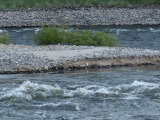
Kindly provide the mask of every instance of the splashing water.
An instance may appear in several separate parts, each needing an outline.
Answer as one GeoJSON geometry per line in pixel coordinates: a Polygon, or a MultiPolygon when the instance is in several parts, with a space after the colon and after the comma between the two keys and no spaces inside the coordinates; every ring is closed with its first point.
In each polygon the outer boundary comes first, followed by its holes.
{"type": "Polygon", "coordinates": [[[151,119],[156,120],[160,118],[160,112],[159,114],[160,106],[159,102],[160,98],[160,79],[159,68],[148,66],[150,67],[126,68],[116,68],[100,70],[71,72],[55,74],[56,73],[25,74],[13,75],[0,75],[0,119],[4,120],[23,119],[38,119],[43,120],[64,119],[75,120],[73,119],[84,120],[138,120],[151,119]]]}
{"type": "Polygon", "coordinates": [[[132,95],[133,99],[137,99],[142,97],[146,97],[150,96],[151,97],[156,97],[158,100],[160,97],[160,84],[150,83],[139,81],[138,82],[137,80],[132,83],[128,85],[126,84],[110,87],[93,85],[91,86],[78,87],[73,90],[70,90],[69,86],[68,89],[60,87],[59,85],[55,84],[54,86],[48,85],[43,84],[33,83],[29,81],[25,81],[17,88],[13,88],[13,89],[6,92],[0,97],[0,100],[6,100],[17,98],[25,99],[29,100],[41,98],[54,97],[84,97],[89,98],[96,97],[98,98],[105,95],[109,98],[113,98],[117,99],[117,98],[121,99],[130,98],[130,100],[132,95]]]}

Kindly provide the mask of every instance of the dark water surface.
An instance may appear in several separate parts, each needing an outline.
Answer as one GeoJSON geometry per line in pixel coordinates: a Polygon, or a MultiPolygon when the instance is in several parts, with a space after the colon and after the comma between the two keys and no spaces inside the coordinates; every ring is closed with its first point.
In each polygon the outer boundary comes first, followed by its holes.
{"type": "MultiPolygon", "coordinates": [[[[91,70],[73,71],[61,73],[52,73],[54,72],[46,73],[25,74],[5,75],[0,75],[0,120],[160,120],[160,66],[144,66],[142,67],[123,67],[91,70]]],[[[160,26],[134,26],[130,27],[95,27],[97,28],[90,27],[87,29],[104,31],[108,32],[118,37],[118,41],[121,47],[122,46],[155,49],[160,49],[160,26]]],[[[39,30],[36,28],[8,28],[1,31],[6,30],[12,39],[14,44],[18,44],[33,45],[32,34],[39,30]]]]}
{"type": "Polygon", "coordinates": [[[118,42],[120,46],[125,47],[130,47],[150,49],[160,49],[160,26],[113,26],[109,27],[98,27],[94,28],[94,27],[87,28],[92,30],[103,31],[109,33],[117,37],[117,42],[118,42]]]}
{"type": "MultiPolygon", "coordinates": [[[[134,47],[138,48],[155,49],[160,49],[160,26],[117,26],[107,27],[101,26],[97,27],[93,27],[89,26],[91,27],[79,27],[79,29],[87,29],[95,31],[103,31],[109,33],[117,37],[117,41],[121,47],[134,47]]],[[[5,31],[10,35],[11,39],[13,42],[13,44],[20,44],[29,45],[33,45],[34,43],[32,39],[34,33],[35,33],[40,29],[38,28],[5,28],[0,30],[0,32],[5,31]]],[[[72,31],[72,26],[71,29],[72,31]]]]}

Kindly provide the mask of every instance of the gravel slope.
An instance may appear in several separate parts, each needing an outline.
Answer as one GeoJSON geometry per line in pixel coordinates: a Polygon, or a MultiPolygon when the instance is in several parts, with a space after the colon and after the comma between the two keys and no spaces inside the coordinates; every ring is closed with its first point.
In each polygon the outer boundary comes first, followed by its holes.
{"type": "Polygon", "coordinates": [[[39,72],[55,70],[61,70],[82,69],[99,67],[103,67],[124,66],[140,65],[153,64],[159,64],[160,62],[160,51],[152,50],[144,49],[146,50],[133,48],[113,47],[95,47],[77,46],[59,45],[39,46],[35,46],[13,45],[6,45],[0,44],[0,73],[20,73],[39,72]]]}
{"type": "Polygon", "coordinates": [[[133,25],[137,24],[146,25],[155,25],[160,24],[160,6],[127,6],[127,7],[107,8],[97,7],[85,8],[65,9],[66,8],[60,9],[55,9],[37,10],[31,9],[25,10],[5,11],[0,11],[0,27],[18,27],[27,26],[25,27],[34,26],[39,26],[40,22],[42,22],[46,25],[50,25],[57,24],[64,22],[69,25],[133,25]]]}

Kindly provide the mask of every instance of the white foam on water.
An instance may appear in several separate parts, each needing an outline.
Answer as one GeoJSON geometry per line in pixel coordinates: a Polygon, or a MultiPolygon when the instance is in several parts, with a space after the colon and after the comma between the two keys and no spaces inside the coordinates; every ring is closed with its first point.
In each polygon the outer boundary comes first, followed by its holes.
{"type": "Polygon", "coordinates": [[[69,85],[68,87],[71,89],[75,89],[81,86],[77,85],[69,85]]]}
{"type": "Polygon", "coordinates": [[[67,96],[70,97],[80,96],[85,97],[90,97],[98,95],[117,95],[118,94],[117,91],[108,90],[111,88],[109,87],[107,87],[95,85],[89,85],[89,86],[77,88],[78,89],[67,91],[66,90],[64,95],[67,97],[67,96]]]}
{"type": "Polygon", "coordinates": [[[116,92],[112,91],[107,88],[99,88],[99,89],[95,91],[95,93],[102,94],[109,94],[107,95],[112,94],[119,94],[116,92]]]}
{"type": "Polygon", "coordinates": [[[65,105],[67,108],[71,107],[78,111],[80,110],[79,104],[72,102],[62,102],[58,103],[47,103],[36,105],[33,106],[37,107],[41,107],[39,108],[44,107],[51,107],[55,108],[58,107],[62,107],[62,109],[65,105]]]}
{"type": "Polygon", "coordinates": [[[113,31],[120,32],[131,31],[128,29],[110,29],[111,33],[113,31]]]}
{"type": "Polygon", "coordinates": [[[154,31],[150,31],[153,32],[160,32],[160,30],[152,30],[154,31]]]}
{"type": "Polygon", "coordinates": [[[34,117],[41,119],[39,120],[44,119],[42,120],[46,119],[47,115],[47,111],[43,110],[39,111],[36,111],[34,115],[34,117]]]}
{"type": "Polygon", "coordinates": [[[149,28],[150,32],[160,32],[160,29],[158,29],[150,28],[150,30],[149,28]]]}
{"type": "Polygon", "coordinates": [[[125,97],[122,99],[129,100],[136,100],[140,99],[140,98],[134,95],[127,94],[129,95],[125,97]]]}
{"type": "Polygon", "coordinates": [[[158,88],[160,85],[155,83],[151,83],[140,81],[135,80],[131,85],[132,86],[141,86],[151,88],[158,88]]]}
{"type": "Polygon", "coordinates": [[[38,30],[38,28],[34,29],[36,28],[26,28],[22,29],[15,29],[11,31],[19,33],[21,32],[28,31],[32,31],[36,30],[34,31],[38,30]]]}
{"type": "MultiPolygon", "coordinates": [[[[11,90],[6,91],[1,93],[0,100],[7,99],[11,100],[9,99],[20,98],[30,100],[38,98],[55,97],[87,97],[87,98],[100,96],[112,98],[126,99],[129,100],[135,99],[139,99],[140,96],[147,96],[151,94],[152,95],[158,97],[160,97],[160,84],[144,82],[135,80],[133,83],[129,84],[125,84],[114,86],[107,86],[89,85],[84,87],[78,86],[77,86],[73,89],[68,88],[63,88],[56,84],[54,86],[41,84],[35,83],[28,81],[23,82],[20,86],[11,90]]],[[[56,104],[52,104],[53,106],[56,104]]]]}
{"type": "Polygon", "coordinates": [[[131,90],[135,88],[135,87],[138,88],[142,88],[143,90],[148,89],[153,89],[160,88],[160,84],[150,83],[145,82],[141,81],[139,81],[135,80],[134,82],[129,85],[119,85],[115,87],[120,91],[122,90],[123,91],[131,90]]]}
{"type": "Polygon", "coordinates": [[[131,31],[127,29],[117,29],[122,32],[127,31],[131,31]]]}
{"type": "Polygon", "coordinates": [[[13,32],[17,32],[18,33],[24,31],[22,30],[12,30],[13,32]]]}
{"type": "Polygon", "coordinates": [[[31,31],[35,29],[32,28],[25,28],[21,30],[25,31],[31,31]]]}
{"type": "Polygon", "coordinates": [[[9,98],[21,98],[29,100],[31,100],[36,97],[44,97],[53,96],[51,95],[55,96],[63,94],[63,89],[61,88],[57,85],[53,86],[47,85],[41,85],[37,83],[33,83],[29,81],[24,81],[26,82],[23,82],[21,86],[17,88],[15,88],[5,93],[4,94],[1,98],[0,96],[0,99],[9,98]]]}
{"type": "Polygon", "coordinates": [[[65,91],[65,92],[64,96],[68,97],[81,96],[89,96],[94,95],[95,91],[94,93],[94,90],[90,90],[85,88],[85,87],[81,88],[77,88],[76,90],[65,91]]]}
{"type": "Polygon", "coordinates": [[[71,89],[62,88],[58,85],[53,85],[55,86],[41,84],[35,83],[33,83],[29,81],[25,81],[18,87],[11,90],[5,91],[0,98],[0,100],[4,99],[8,99],[19,98],[30,100],[35,99],[41,97],[39,98],[54,97],[60,97],[58,96],[65,97],[88,97],[93,96],[97,94],[117,94],[113,91],[109,91],[107,87],[98,86],[96,85],[83,87],[77,86],[77,88],[71,89]]]}
{"type": "Polygon", "coordinates": [[[36,33],[40,31],[40,28],[36,28],[35,30],[35,34],[36,33]]]}
{"type": "Polygon", "coordinates": [[[137,31],[145,31],[147,30],[143,29],[138,28],[138,29],[135,30],[137,31]]]}
{"type": "Polygon", "coordinates": [[[126,32],[130,30],[124,29],[117,29],[116,33],[117,35],[121,33],[122,32],[126,32]]]}
{"type": "MultiPolygon", "coordinates": [[[[126,32],[131,30],[128,29],[111,29],[108,31],[113,32],[117,33],[115,34],[117,35],[121,33],[122,32],[126,32]]],[[[106,31],[107,31],[107,30],[106,29],[106,31]]]]}
{"type": "Polygon", "coordinates": [[[143,96],[148,97],[146,96],[156,97],[157,93],[160,93],[160,84],[146,82],[140,81],[135,80],[134,82],[129,85],[119,85],[116,87],[118,91],[118,92],[122,94],[122,93],[128,95],[124,98],[122,99],[141,99],[138,97],[142,96],[141,97],[143,96]]]}

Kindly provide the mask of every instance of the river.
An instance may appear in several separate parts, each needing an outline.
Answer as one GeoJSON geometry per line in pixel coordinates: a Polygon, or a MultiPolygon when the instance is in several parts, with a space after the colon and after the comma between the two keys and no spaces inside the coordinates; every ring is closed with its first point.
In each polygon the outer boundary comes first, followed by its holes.
{"type": "MultiPolygon", "coordinates": [[[[125,47],[132,47],[150,49],[154,49],[159,50],[160,48],[160,43],[159,45],[160,37],[160,26],[113,26],[109,27],[101,26],[95,26],[97,27],[91,26],[93,27],[79,27],[80,30],[87,29],[94,31],[101,31],[109,33],[117,37],[117,41],[120,46],[125,47]]],[[[29,45],[33,45],[34,43],[32,39],[34,33],[35,33],[40,29],[38,28],[3,28],[5,29],[0,29],[0,32],[5,31],[8,33],[11,39],[13,44],[20,44],[29,45]]],[[[70,27],[71,31],[73,28],[74,27],[70,27]]]]}
{"type": "MultiPolygon", "coordinates": [[[[160,119],[160,66],[140,66],[138,67],[122,67],[103,69],[84,70],[63,72],[33,73],[35,74],[18,74],[0,75],[0,120],[156,120],[160,119]]],[[[133,26],[131,27],[100,27],[92,28],[94,27],[87,28],[93,30],[100,30],[106,31],[118,37],[118,43],[122,46],[155,49],[160,49],[160,27],[156,26],[133,26]]],[[[39,28],[8,28],[3,30],[7,31],[10,36],[14,39],[13,44],[18,44],[33,45],[32,34],[36,32],[39,28]]]]}

